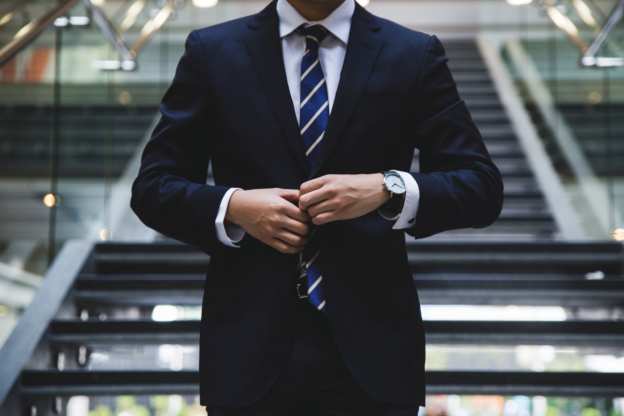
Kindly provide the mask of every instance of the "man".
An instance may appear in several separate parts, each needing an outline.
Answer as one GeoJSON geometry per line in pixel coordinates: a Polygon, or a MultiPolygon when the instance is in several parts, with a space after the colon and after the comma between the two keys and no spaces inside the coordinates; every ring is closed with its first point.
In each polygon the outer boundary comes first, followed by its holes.
{"type": "Polygon", "coordinates": [[[438,39],[373,16],[351,0],[275,0],[258,14],[190,33],[173,82],[162,102],[162,118],[144,151],[140,172],[133,186],[132,208],[145,224],[170,237],[196,246],[211,256],[205,285],[200,341],[200,394],[209,415],[415,415],[425,400],[424,341],[420,308],[405,250],[405,233],[420,239],[450,229],[487,226],[497,219],[502,206],[502,181],[457,90],[438,39]],[[420,173],[409,174],[414,148],[420,150],[420,173]],[[212,164],[215,186],[206,185],[209,160],[212,164]]]}

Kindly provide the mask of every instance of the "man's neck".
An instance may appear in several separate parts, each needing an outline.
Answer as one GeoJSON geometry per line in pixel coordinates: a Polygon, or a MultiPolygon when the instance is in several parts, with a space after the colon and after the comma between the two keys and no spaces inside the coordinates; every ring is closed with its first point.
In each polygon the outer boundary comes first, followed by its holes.
{"type": "Polygon", "coordinates": [[[354,1],[352,0],[326,0],[322,1],[316,0],[287,0],[299,13],[303,17],[307,20],[314,22],[323,20],[328,17],[331,13],[345,1],[354,1]]]}

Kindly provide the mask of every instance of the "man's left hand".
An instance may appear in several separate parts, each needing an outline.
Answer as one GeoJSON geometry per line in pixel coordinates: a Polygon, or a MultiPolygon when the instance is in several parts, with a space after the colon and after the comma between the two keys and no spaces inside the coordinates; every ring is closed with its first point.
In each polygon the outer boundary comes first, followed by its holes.
{"type": "Polygon", "coordinates": [[[318,225],[338,220],[345,220],[360,217],[378,208],[390,200],[390,194],[383,184],[384,173],[374,174],[344,175],[326,175],[303,183],[300,188],[299,208],[308,212],[314,224],[318,225]]]}

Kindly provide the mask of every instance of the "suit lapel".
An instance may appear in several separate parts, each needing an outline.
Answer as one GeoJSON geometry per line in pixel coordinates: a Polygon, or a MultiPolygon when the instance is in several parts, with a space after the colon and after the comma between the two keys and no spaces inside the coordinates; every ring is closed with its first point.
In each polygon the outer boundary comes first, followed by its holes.
{"type": "Polygon", "coordinates": [[[307,176],[310,170],[306,157],[305,151],[291,97],[284,68],[279,30],[279,20],[276,10],[276,1],[273,1],[250,21],[248,27],[254,31],[247,37],[246,44],[275,115],[299,163],[307,176]]]}
{"type": "Polygon", "coordinates": [[[247,37],[246,44],[274,113],[296,158],[310,180],[316,175],[331,152],[349,119],[369,78],[384,43],[374,35],[380,29],[372,15],[356,3],[356,7],[352,20],[348,46],[335,99],[324,137],[319,146],[319,153],[311,170],[308,164],[304,147],[288,87],[283,61],[279,28],[279,20],[276,10],[276,1],[274,0],[251,20],[247,26],[254,31],[247,37]]]}
{"type": "Polygon", "coordinates": [[[351,115],[368,80],[384,42],[376,37],[375,33],[380,27],[376,24],[374,16],[357,4],[352,20],[348,46],[334,102],[324,137],[320,144],[319,151],[315,163],[310,172],[308,179],[313,178],[320,169],[335,145],[351,115]]]}

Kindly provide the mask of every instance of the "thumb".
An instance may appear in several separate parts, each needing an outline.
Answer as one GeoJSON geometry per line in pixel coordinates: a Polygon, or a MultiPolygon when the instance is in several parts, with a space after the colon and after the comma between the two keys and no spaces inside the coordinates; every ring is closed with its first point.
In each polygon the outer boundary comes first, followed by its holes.
{"type": "Polygon", "coordinates": [[[278,189],[277,195],[293,203],[298,204],[299,198],[299,190],[297,189],[278,189]]]}

